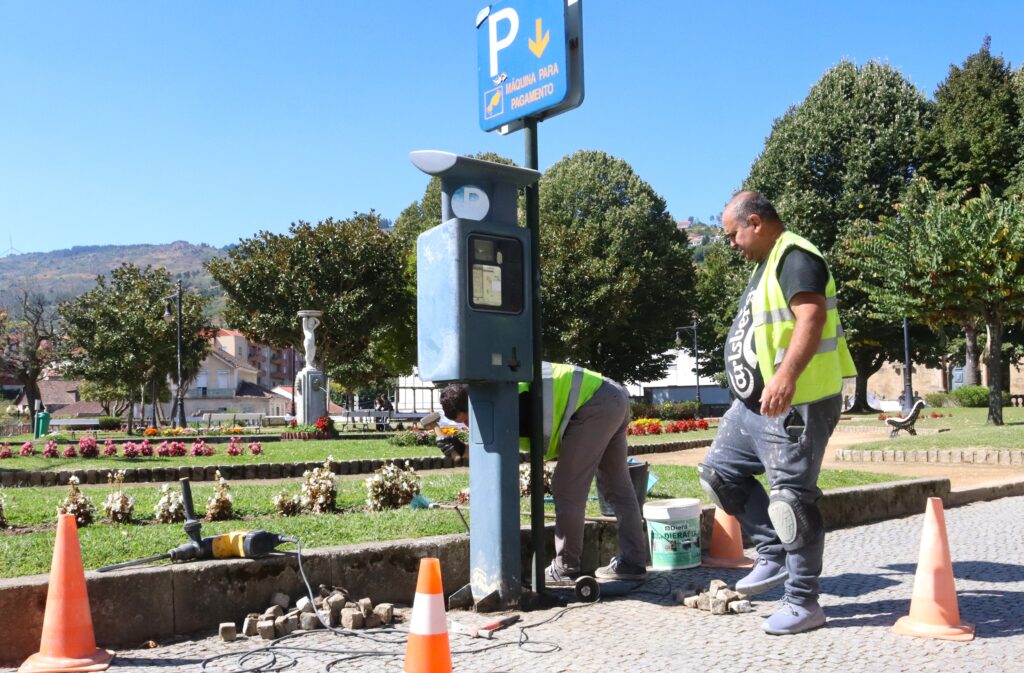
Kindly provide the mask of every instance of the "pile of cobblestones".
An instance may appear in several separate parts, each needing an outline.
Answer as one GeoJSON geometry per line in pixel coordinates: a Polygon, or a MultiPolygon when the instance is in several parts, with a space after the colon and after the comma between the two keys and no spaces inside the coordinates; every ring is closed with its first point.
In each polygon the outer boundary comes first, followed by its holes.
{"type": "Polygon", "coordinates": [[[687,589],[679,589],[674,592],[674,598],[684,606],[710,612],[715,615],[734,613],[738,614],[750,612],[754,609],[745,595],[729,589],[726,582],[718,579],[713,579],[706,590],[698,592],[693,584],[687,589]]]}
{"type": "MultiPolygon", "coordinates": [[[[339,587],[329,588],[321,584],[320,593],[311,602],[307,596],[300,597],[293,605],[289,596],[283,593],[274,593],[270,598],[270,606],[262,613],[250,613],[242,622],[242,634],[248,637],[259,637],[266,640],[272,640],[289,634],[297,630],[312,630],[324,628],[324,624],[349,629],[369,629],[391,624],[395,619],[395,609],[392,603],[381,603],[374,605],[368,596],[353,602],[348,591],[339,587]]],[[[221,639],[226,642],[234,641],[238,634],[234,621],[220,624],[219,632],[221,639]]]]}

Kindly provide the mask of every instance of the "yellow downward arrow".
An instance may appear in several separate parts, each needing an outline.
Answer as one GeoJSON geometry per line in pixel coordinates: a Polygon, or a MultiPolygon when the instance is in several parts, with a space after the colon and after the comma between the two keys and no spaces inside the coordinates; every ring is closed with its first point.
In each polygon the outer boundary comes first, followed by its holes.
{"type": "Polygon", "coordinates": [[[542,21],[539,17],[536,21],[536,41],[532,37],[528,41],[528,45],[530,50],[537,58],[541,57],[547,46],[549,41],[549,31],[544,31],[542,37],[542,21]]]}

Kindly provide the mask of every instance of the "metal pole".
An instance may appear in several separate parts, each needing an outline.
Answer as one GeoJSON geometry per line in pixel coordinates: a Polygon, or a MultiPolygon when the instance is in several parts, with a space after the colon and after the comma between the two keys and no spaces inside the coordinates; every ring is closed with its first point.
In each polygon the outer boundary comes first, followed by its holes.
{"type": "Polygon", "coordinates": [[[296,374],[295,369],[295,351],[294,347],[290,347],[290,376],[292,385],[291,388],[291,402],[290,415],[294,417],[296,416],[295,392],[295,378],[296,374]]]}
{"type": "Polygon", "coordinates": [[[696,415],[700,417],[701,405],[700,380],[698,354],[699,356],[698,342],[697,322],[695,318],[692,327],[693,331],[694,347],[694,370],[696,381],[696,400],[698,405],[696,415]]]}
{"type": "Polygon", "coordinates": [[[176,295],[177,307],[177,385],[178,405],[177,409],[178,415],[178,427],[185,428],[186,424],[184,408],[184,395],[182,390],[183,380],[182,351],[182,284],[180,280],[177,283],[177,291],[176,295]]]}
{"type": "MultiPolygon", "coordinates": [[[[532,328],[533,378],[531,384],[530,434],[531,496],[531,537],[533,549],[532,584],[535,593],[541,594],[544,590],[545,550],[545,538],[543,476],[544,458],[547,447],[543,445],[543,432],[542,325],[540,250],[539,182],[525,188],[526,222],[531,235],[532,289],[532,328]]],[[[539,170],[537,119],[527,118],[524,129],[525,168],[539,170]]]]}
{"type": "Polygon", "coordinates": [[[904,386],[904,402],[902,406],[902,412],[904,416],[908,415],[913,405],[913,397],[909,335],[909,320],[905,317],[903,320],[904,344],[905,354],[905,363],[903,380],[904,386]]]}

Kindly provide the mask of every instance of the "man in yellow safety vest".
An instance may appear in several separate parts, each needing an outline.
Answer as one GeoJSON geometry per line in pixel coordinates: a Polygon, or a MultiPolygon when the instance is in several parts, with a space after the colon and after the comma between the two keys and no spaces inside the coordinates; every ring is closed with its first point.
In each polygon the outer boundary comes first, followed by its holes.
{"type": "Polygon", "coordinates": [[[826,617],[818,601],[824,542],[822,519],[816,503],[821,494],[817,481],[826,446],[840,416],[842,379],[856,375],[838,314],[835,282],[820,251],[807,240],[787,230],[769,200],[757,192],[740,192],[728,203],[721,218],[728,243],[757,265],[743,294],[725,346],[726,371],[734,402],[720,421],[718,433],[703,463],[698,466],[701,484],[716,505],[738,518],[746,534],[756,543],[758,557],[752,571],[736,583],[736,590],[751,596],[785,583],[784,603],[764,624],[765,632],[776,635],[798,633],[823,626],[826,617]],[[766,472],[771,490],[770,497],[753,477],[766,472]]]}
{"type": "MultiPolygon", "coordinates": [[[[614,509],[618,524],[617,535],[620,554],[611,559],[610,565],[596,569],[595,576],[605,579],[641,579],[645,576],[647,551],[637,494],[628,473],[626,432],[630,421],[629,394],[622,385],[595,372],[577,366],[544,362],[542,371],[543,429],[546,460],[558,460],[550,482],[556,513],[555,530],[555,558],[546,570],[546,582],[560,583],[574,579],[580,574],[585,509],[590,488],[596,474],[599,489],[614,509]]],[[[466,384],[451,384],[442,390],[440,399],[445,415],[456,422],[468,423],[468,390],[466,384]]],[[[519,399],[521,448],[529,448],[529,384],[521,383],[519,399]]]]}

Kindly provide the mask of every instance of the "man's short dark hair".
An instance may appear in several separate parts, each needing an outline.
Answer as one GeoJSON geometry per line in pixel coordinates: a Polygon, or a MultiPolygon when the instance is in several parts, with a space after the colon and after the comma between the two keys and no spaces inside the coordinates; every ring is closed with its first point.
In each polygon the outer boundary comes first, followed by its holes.
{"type": "Polygon", "coordinates": [[[738,195],[733,204],[733,216],[741,226],[747,227],[750,215],[756,215],[764,222],[781,222],[779,215],[769,199],[760,192],[745,192],[738,195]]]}
{"type": "Polygon", "coordinates": [[[455,420],[459,413],[468,413],[468,385],[456,383],[447,385],[441,390],[440,397],[440,402],[445,415],[448,419],[455,420]]]}

